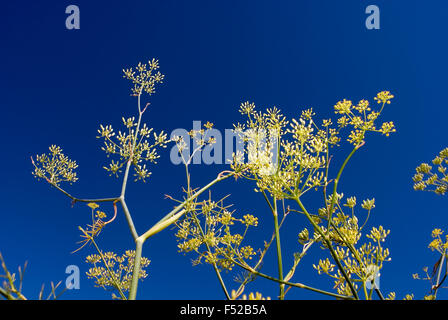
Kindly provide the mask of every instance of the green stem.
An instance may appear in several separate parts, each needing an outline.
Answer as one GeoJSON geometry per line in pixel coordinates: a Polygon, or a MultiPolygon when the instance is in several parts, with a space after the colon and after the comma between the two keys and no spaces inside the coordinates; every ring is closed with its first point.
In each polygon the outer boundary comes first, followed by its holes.
{"type": "Polygon", "coordinates": [[[10,300],[15,300],[13,296],[9,294],[6,290],[1,287],[0,288],[0,295],[2,295],[5,299],[10,300]]]}
{"type": "Polygon", "coordinates": [[[363,289],[366,300],[369,300],[369,296],[370,297],[368,293],[367,294],[366,282],[364,279],[363,284],[363,289]]]}
{"type": "Polygon", "coordinates": [[[272,213],[274,213],[274,211],[275,211],[268,198],[265,191],[263,190],[261,190],[264,197],[272,213]]]}
{"type": "Polygon", "coordinates": [[[125,196],[127,184],[129,173],[133,158],[137,140],[140,128],[141,121],[143,113],[141,110],[141,96],[143,89],[143,85],[142,85],[139,92],[138,97],[138,109],[139,113],[138,122],[136,127],[134,136],[132,144],[123,179],[120,197],[119,199],[124,211],[128,225],[132,234],[135,242],[138,237],[138,233],[137,233],[133,222],[132,217],[128,208],[125,201],[125,196]]]}
{"type": "Polygon", "coordinates": [[[121,198],[122,196],[124,198],[126,190],[129,173],[131,164],[132,164],[132,160],[131,157],[133,156],[130,156],[129,161],[128,159],[126,167],[122,184],[121,194],[121,198]]]}
{"type": "Polygon", "coordinates": [[[340,178],[345,167],[350,159],[357,150],[364,145],[364,141],[356,146],[355,147],[347,157],[340,168],[336,178],[334,181],[334,185],[331,203],[328,212],[328,218],[330,224],[333,209],[336,199],[337,189],[340,178]]]}
{"type": "Polygon", "coordinates": [[[157,222],[154,226],[155,226],[170,218],[180,211],[180,210],[184,208],[187,203],[195,199],[215,184],[228,178],[232,176],[233,176],[233,172],[230,173],[226,175],[220,175],[215,179],[205,186],[193,194],[193,195],[177,206],[170,212],[157,222]]]}
{"type": "Polygon", "coordinates": [[[314,242],[314,240],[312,240],[307,243],[303,245],[303,248],[301,253],[299,254],[294,254],[294,260],[293,264],[291,268],[284,278],[284,281],[289,281],[292,277],[293,276],[298,265],[302,259],[305,255],[308,250],[312,245],[314,242]]]}
{"type": "Polygon", "coordinates": [[[141,238],[146,241],[149,238],[163,230],[174,223],[186,213],[186,211],[185,210],[181,210],[181,211],[177,213],[169,218],[162,221],[156,224],[142,235],[141,238]]]}
{"type": "MultiPolygon", "coordinates": [[[[283,268],[282,261],[281,244],[280,237],[278,220],[277,203],[276,199],[274,197],[274,213],[273,211],[274,218],[275,234],[276,242],[277,254],[278,270],[279,278],[282,282],[283,280],[283,268]]],[[[285,288],[284,284],[280,284],[280,290],[279,299],[282,300],[284,299],[284,288],[285,288]]]]}
{"type": "Polygon", "coordinates": [[[437,292],[439,288],[440,284],[441,271],[443,267],[445,260],[445,251],[446,253],[445,249],[444,252],[442,254],[441,260],[439,265],[437,278],[436,285],[434,292],[434,296],[436,297],[437,296],[437,292]]]}
{"type": "Polygon", "coordinates": [[[224,282],[222,278],[219,270],[216,264],[217,263],[213,263],[213,266],[216,274],[220,283],[222,290],[223,290],[227,300],[231,300],[231,296],[229,294],[224,282]]]}
{"type": "Polygon", "coordinates": [[[135,240],[136,246],[133,271],[129,293],[128,299],[131,300],[135,300],[136,298],[138,283],[140,271],[141,258],[142,254],[142,248],[144,241],[141,237],[140,237],[135,240]]]}
{"type": "Polygon", "coordinates": [[[385,300],[385,299],[380,290],[379,289],[375,287],[375,289],[374,289],[380,299],[381,300],[385,300]]]}
{"type": "MultiPolygon", "coordinates": [[[[265,244],[263,251],[261,251],[259,258],[257,262],[254,267],[251,268],[254,270],[258,270],[263,262],[263,260],[268,250],[275,239],[275,231],[274,231],[269,242],[265,244]]],[[[242,291],[248,282],[252,280],[250,276],[246,276],[244,280],[236,291],[238,297],[242,292],[242,291]]],[[[294,265],[290,272],[284,278],[285,281],[287,281],[292,277],[296,263],[294,263],[294,265]]],[[[286,217],[286,215],[284,215],[279,225],[279,229],[281,228],[286,217]]]]}
{"type": "Polygon", "coordinates": [[[120,197],[120,202],[122,206],[125,216],[126,219],[134,241],[138,238],[138,234],[135,228],[130,212],[124,199],[124,197],[120,197]]]}
{"type": "Polygon", "coordinates": [[[373,285],[370,290],[369,294],[368,298],[369,296],[369,300],[373,299],[372,298],[373,293],[374,289],[373,291],[373,285]]]}
{"type": "Polygon", "coordinates": [[[73,196],[58,186],[54,184],[50,184],[68,197],[74,202],[79,202],[88,203],[92,202],[96,203],[105,202],[111,202],[115,201],[119,199],[119,197],[112,198],[108,198],[90,199],[81,199],[73,196]]]}

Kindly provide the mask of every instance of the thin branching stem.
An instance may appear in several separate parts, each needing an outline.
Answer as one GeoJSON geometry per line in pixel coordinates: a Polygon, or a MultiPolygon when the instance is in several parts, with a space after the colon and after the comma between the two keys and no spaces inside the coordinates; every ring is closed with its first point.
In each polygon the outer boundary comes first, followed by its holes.
{"type": "Polygon", "coordinates": [[[334,186],[332,196],[332,198],[328,212],[328,217],[330,223],[331,219],[331,218],[337,195],[337,189],[340,178],[344,169],[348,162],[357,150],[364,145],[364,142],[362,142],[353,148],[353,149],[348,156],[347,156],[339,170],[335,180],[334,181],[334,186]]]}
{"type": "Polygon", "coordinates": [[[125,216],[127,222],[134,241],[138,238],[138,234],[135,228],[130,212],[124,199],[125,198],[121,198],[119,199],[123,209],[125,216]]]}
{"type": "Polygon", "coordinates": [[[171,225],[181,217],[185,213],[184,211],[180,212],[188,203],[195,199],[204,192],[217,183],[230,177],[235,174],[232,172],[221,172],[218,177],[202,188],[193,194],[182,203],[177,206],[169,213],[147,231],[140,236],[136,240],[136,253],[134,262],[134,266],[129,297],[129,301],[135,299],[137,290],[138,282],[138,274],[140,267],[141,254],[143,245],[146,240],[153,235],[159,232],[163,229],[171,225]]]}
{"type": "Polygon", "coordinates": [[[94,202],[95,203],[107,202],[111,202],[115,201],[119,199],[119,197],[106,198],[90,199],[83,199],[75,197],[70,194],[57,185],[53,183],[50,183],[51,185],[64,194],[71,199],[73,203],[79,202],[88,203],[94,202]]]}

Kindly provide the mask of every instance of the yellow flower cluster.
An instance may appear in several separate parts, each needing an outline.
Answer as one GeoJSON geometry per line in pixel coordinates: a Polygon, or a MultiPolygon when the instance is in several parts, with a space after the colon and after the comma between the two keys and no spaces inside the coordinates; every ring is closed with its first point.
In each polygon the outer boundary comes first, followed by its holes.
{"type": "Polygon", "coordinates": [[[192,149],[189,141],[184,141],[185,137],[181,136],[176,136],[171,139],[176,143],[177,150],[179,154],[184,165],[189,165],[196,155],[201,152],[205,151],[206,147],[209,147],[207,152],[210,152],[211,146],[216,143],[216,138],[211,135],[214,124],[208,121],[203,125],[204,128],[197,129],[195,130],[193,129],[188,132],[188,136],[194,141],[192,149]]]}
{"type": "Polygon", "coordinates": [[[385,104],[384,103],[390,104],[390,100],[395,97],[388,91],[383,91],[379,93],[378,93],[376,97],[374,99],[379,103],[385,104]]]}
{"type": "MultiPolygon", "coordinates": [[[[373,281],[374,275],[378,273],[383,266],[383,262],[390,261],[389,254],[389,250],[381,245],[385,240],[390,232],[382,227],[372,227],[370,232],[366,236],[367,240],[360,243],[362,236],[362,231],[365,226],[371,210],[375,207],[373,199],[364,200],[360,207],[368,211],[367,217],[360,227],[358,218],[355,214],[356,201],[356,197],[349,197],[345,200],[345,204],[341,206],[343,194],[336,194],[335,211],[329,224],[330,228],[327,230],[323,225],[321,227],[335,245],[335,252],[336,256],[341,263],[348,274],[349,274],[355,288],[360,284],[364,285],[369,281],[373,281]],[[347,207],[351,210],[351,214],[345,214],[342,208],[343,206],[347,207]]],[[[317,265],[313,265],[319,274],[326,274],[335,280],[335,287],[339,294],[348,295],[353,295],[348,285],[345,278],[335,264],[328,259],[320,259],[317,265]]],[[[306,229],[299,234],[299,242],[303,243],[309,240],[308,230],[306,229]]],[[[315,233],[314,240],[322,243],[324,247],[327,247],[320,236],[315,233]]],[[[320,216],[321,219],[325,219],[326,210],[322,208],[320,216]]]]}
{"type": "Polygon", "coordinates": [[[184,253],[195,252],[199,255],[193,262],[195,265],[201,263],[203,258],[206,263],[215,264],[223,269],[230,270],[234,267],[234,260],[239,261],[250,260],[256,253],[254,249],[249,245],[241,246],[249,227],[258,226],[258,219],[251,214],[244,215],[241,219],[234,217],[234,212],[228,210],[228,206],[224,206],[223,200],[215,202],[210,199],[204,201],[191,203],[188,207],[188,214],[180,221],[176,223],[178,229],[176,235],[179,251],[184,253]],[[241,233],[233,231],[235,228],[239,228],[241,233]],[[239,226],[235,225],[237,222],[239,226]]]}
{"type": "Polygon", "coordinates": [[[431,235],[433,239],[430,243],[428,247],[432,250],[434,251],[435,250],[441,253],[443,255],[447,248],[448,250],[448,235],[446,235],[442,240],[443,231],[440,229],[437,229],[437,228],[433,230],[431,235]]]}
{"type": "Polygon", "coordinates": [[[439,154],[432,161],[433,166],[428,163],[422,163],[416,168],[416,172],[413,177],[414,189],[420,191],[425,190],[433,192],[440,195],[444,195],[448,190],[448,177],[447,173],[448,157],[448,148],[446,148],[439,152],[439,154]],[[433,167],[434,166],[437,166],[437,171],[433,171],[433,167]]]}
{"type": "Polygon", "coordinates": [[[238,151],[234,153],[231,163],[231,167],[239,176],[256,181],[257,191],[268,192],[277,199],[284,199],[298,197],[311,189],[326,185],[324,175],[330,156],[330,148],[338,145],[341,139],[341,130],[346,127],[352,127],[347,140],[356,147],[360,146],[364,141],[366,132],[378,132],[387,136],[396,131],[393,122],[384,122],[378,128],[375,122],[380,115],[385,104],[389,104],[393,96],[387,90],[377,94],[376,100],[383,103],[381,110],[375,112],[371,109],[367,100],[363,99],[356,105],[346,99],[338,102],[334,107],[335,113],[341,116],[336,120],[337,126],[333,128],[333,121],[325,118],[319,126],[316,121],[313,109],[304,110],[298,119],[286,120],[285,116],[275,107],[262,112],[257,111],[254,103],[245,102],[240,105],[240,113],[247,118],[246,123],[234,125],[234,131],[246,144],[244,152],[238,151]]]}
{"type": "Polygon", "coordinates": [[[159,64],[157,59],[153,59],[146,64],[143,64],[139,62],[135,70],[132,68],[122,70],[124,74],[123,77],[129,80],[131,80],[134,86],[132,89],[132,95],[139,96],[142,92],[146,92],[150,95],[155,93],[155,86],[157,83],[161,83],[165,76],[159,72],[154,72],[159,69],[159,64]]]}
{"type": "Polygon", "coordinates": [[[422,271],[426,274],[423,278],[417,273],[412,275],[413,279],[422,280],[428,281],[430,285],[430,293],[424,296],[424,300],[435,300],[437,297],[437,293],[438,289],[447,287],[442,285],[445,282],[447,273],[445,271],[443,276],[442,270],[446,269],[446,260],[448,249],[448,235],[443,236],[444,232],[441,228],[434,228],[431,233],[431,237],[432,239],[428,246],[428,248],[439,253],[440,257],[434,265],[431,272],[428,271],[428,267],[424,267],[422,271]]]}
{"type": "Polygon", "coordinates": [[[354,128],[350,133],[348,140],[351,143],[356,146],[364,141],[366,131],[367,132],[378,132],[388,136],[393,132],[397,132],[393,122],[384,122],[379,129],[376,127],[375,122],[380,115],[385,104],[390,104],[393,97],[389,91],[382,91],[374,98],[378,103],[382,103],[381,109],[378,111],[372,111],[367,100],[363,99],[355,106],[352,101],[344,99],[344,100],[337,103],[334,107],[336,115],[337,114],[343,115],[336,121],[341,129],[350,125],[354,128]]]}
{"type": "Polygon", "coordinates": [[[118,161],[112,160],[108,167],[102,167],[112,175],[118,176],[118,174],[130,159],[135,171],[134,175],[137,180],[145,181],[151,174],[147,168],[145,162],[157,163],[157,160],[160,156],[157,151],[157,147],[166,148],[169,141],[166,134],[162,131],[158,134],[153,132],[153,128],[149,128],[144,123],[140,128],[134,117],[126,119],[122,118],[123,124],[127,129],[127,133],[119,131],[116,136],[111,125],[104,126],[100,125],[97,138],[105,140],[102,149],[108,157],[115,155],[119,157],[118,161]],[[149,141],[152,137],[152,142],[149,141]]]}
{"type": "Polygon", "coordinates": [[[251,292],[248,296],[245,294],[242,295],[241,300],[271,300],[270,296],[265,298],[261,293],[257,292],[255,294],[251,292]]]}
{"type": "Polygon", "coordinates": [[[58,146],[53,145],[49,147],[49,154],[36,155],[36,162],[32,158],[32,163],[34,167],[34,171],[31,173],[38,179],[44,179],[51,184],[58,186],[62,182],[67,182],[72,183],[78,180],[75,170],[78,166],[76,161],[70,160],[67,156],[62,153],[62,149],[58,146]]]}
{"type": "MultiPolygon", "coordinates": [[[[89,279],[95,279],[95,285],[106,289],[111,288],[125,292],[129,290],[132,278],[134,264],[135,252],[134,250],[127,250],[123,255],[119,256],[112,252],[105,252],[101,254],[93,254],[86,257],[86,262],[94,266],[85,273],[89,279]]],[[[138,274],[139,279],[143,279],[147,277],[147,273],[145,268],[149,266],[150,262],[147,258],[142,257],[139,275],[138,274]]]]}

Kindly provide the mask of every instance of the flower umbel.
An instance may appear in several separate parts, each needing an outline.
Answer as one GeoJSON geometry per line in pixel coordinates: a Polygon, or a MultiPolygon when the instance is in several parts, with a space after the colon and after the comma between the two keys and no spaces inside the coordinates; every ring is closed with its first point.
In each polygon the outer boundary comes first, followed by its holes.
{"type": "Polygon", "coordinates": [[[40,178],[44,179],[51,184],[58,186],[62,182],[67,182],[72,183],[78,180],[75,170],[78,166],[76,161],[70,160],[67,156],[62,153],[62,149],[58,146],[52,144],[49,148],[49,153],[36,156],[36,162],[32,157],[31,159],[34,169],[33,174],[36,178],[40,179],[40,178]]]}
{"type": "Polygon", "coordinates": [[[416,168],[416,172],[413,177],[414,189],[420,191],[426,190],[427,191],[433,192],[439,195],[444,195],[448,190],[448,177],[447,173],[448,159],[448,148],[446,148],[439,152],[439,153],[432,161],[433,166],[427,163],[422,163],[416,168]]]}

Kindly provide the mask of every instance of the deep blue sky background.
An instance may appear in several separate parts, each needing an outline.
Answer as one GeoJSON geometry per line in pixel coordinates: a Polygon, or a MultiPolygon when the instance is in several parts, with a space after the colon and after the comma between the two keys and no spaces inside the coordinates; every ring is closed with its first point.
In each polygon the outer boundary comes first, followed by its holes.
{"type": "MultiPolygon", "coordinates": [[[[432,228],[446,226],[446,197],[413,191],[411,178],[417,164],[432,159],[446,144],[448,49],[446,38],[447,1],[179,1],[18,1],[2,3],[0,18],[0,102],[3,116],[0,131],[2,139],[1,178],[0,249],[11,270],[28,259],[24,293],[36,299],[42,283],[65,280],[66,265],[78,265],[82,271],[81,289],[65,293],[64,299],[107,299],[111,296],[86,279],[84,257],[93,252],[92,246],[72,255],[79,237],[77,226],[89,223],[89,209],[81,204],[72,209],[68,199],[45,183],[35,181],[29,156],[47,151],[49,144],[60,144],[66,154],[79,163],[79,183],[64,188],[78,197],[102,197],[119,195],[120,180],[110,177],[101,169],[106,159],[95,136],[99,123],[120,126],[122,116],[133,116],[136,111],[135,98],[129,97],[129,83],[122,78],[122,68],[156,57],[166,78],[153,97],[145,121],[157,130],[191,129],[193,120],[210,121],[223,130],[240,120],[237,108],[242,101],[251,100],[260,108],[278,106],[290,117],[298,117],[303,108],[312,107],[324,117],[331,117],[334,103],[345,98],[357,101],[363,98],[373,99],[377,92],[389,89],[396,97],[384,113],[383,120],[395,122],[398,132],[390,137],[371,136],[344,173],[340,191],[361,199],[375,197],[377,203],[369,226],[381,224],[392,231],[387,242],[393,260],[382,269],[381,286],[384,293],[395,291],[399,300],[412,291],[418,299],[427,293],[428,283],[411,279],[411,275],[425,266],[432,266],[438,257],[427,248],[432,228]],[[377,4],[381,11],[381,30],[367,30],[365,8],[370,4],[377,4]],[[81,30],[67,30],[65,8],[71,4],[79,5],[81,13],[81,30]]],[[[166,230],[146,243],[143,254],[153,261],[148,270],[150,276],[139,287],[139,299],[220,299],[224,297],[210,265],[191,266],[190,257],[177,253],[174,231],[166,230]]],[[[130,184],[127,199],[138,231],[143,232],[168,212],[173,205],[163,194],[180,197],[185,180],[182,167],[171,165],[167,149],[148,183],[130,184]]],[[[231,199],[239,213],[256,213],[268,235],[272,233],[272,218],[259,195],[252,193],[250,185],[227,181],[215,190],[218,196],[231,189],[231,199]]],[[[103,249],[121,252],[134,246],[121,212],[116,222],[103,231],[100,241],[103,249]]],[[[285,244],[284,261],[287,268],[292,261],[292,252],[298,250],[297,234],[303,227],[303,217],[291,217],[281,236],[285,244]]],[[[315,273],[311,267],[321,252],[317,247],[304,260],[304,267],[293,280],[315,286],[328,286],[328,279],[315,273]]],[[[193,167],[193,184],[199,186],[212,179],[226,166],[203,166],[193,167]]],[[[247,289],[275,297],[279,289],[272,283],[260,279],[247,289]]],[[[287,296],[293,299],[324,297],[294,288],[287,296]]],[[[262,271],[276,275],[273,247],[262,271]]],[[[335,163],[346,155],[344,147],[335,159],[335,163]]],[[[234,288],[231,276],[226,276],[229,288],[234,288]]]]}

